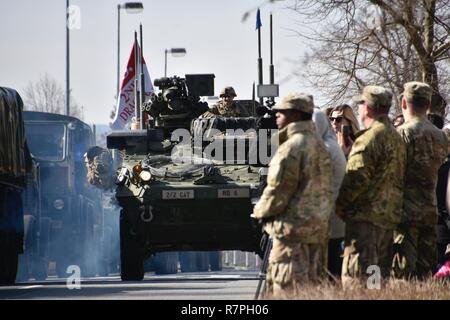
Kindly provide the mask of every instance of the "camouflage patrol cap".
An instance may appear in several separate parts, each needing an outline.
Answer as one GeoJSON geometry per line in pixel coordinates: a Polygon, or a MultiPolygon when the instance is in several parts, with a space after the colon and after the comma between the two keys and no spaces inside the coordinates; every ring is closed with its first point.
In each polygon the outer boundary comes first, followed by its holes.
{"type": "Polygon", "coordinates": [[[271,109],[275,111],[280,110],[296,110],[312,114],[314,110],[314,105],[313,96],[305,93],[291,93],[287,95],[271,109]]]}
{"type": "Polygon", "coordinates": [[[417,97],[424,98],[430,101],[431,101],[432,91],[432,87],[427,84],[422,82],[412,81],[414,82],[409,82],[405,84],[404,85],[404,90],[402,95],[406,98],[410,98],[417,97]]]}
{"type": "Polygon", "coordinates": [[[370,106],[376,109],[380,107],[389,108],[392,102],[392,97],[393,95],[391,91],[383,87],[379,86],[368,86],[364,87],[361,95],[357,97],[356,101],[358,105],[365,102],[370,106]]]}
{"type": "Polygon", "coordinates": [[[229,86],[225,86],[220,92],[219,98],[220,97],[227,96],[231,96],[235,97],[237,96],[233,87],[229,86]]]}

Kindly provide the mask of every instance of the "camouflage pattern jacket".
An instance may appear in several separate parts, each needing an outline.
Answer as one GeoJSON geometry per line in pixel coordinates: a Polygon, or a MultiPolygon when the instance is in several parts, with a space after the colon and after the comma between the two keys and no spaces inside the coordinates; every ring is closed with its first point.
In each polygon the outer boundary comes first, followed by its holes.
{"type": "Polygon", "coordinates": [[[211,107],[210,110],[205,112],[204,117],[212,116],[233,117],[246,117],[250,116],[249,112],[241,106],[238,103],[234,102],[229,106],[226,105],[224,101],[219,101],[219,102],[211,107]]]}
{"type": "Polygon", "coordinates": [[[447,156],[447,138],[444,132],[435,127],[429,120],[424,117],[414,117],[397,129],[406,144],[407,156],[402,222],[410,225],[419,226],[432,226],[437,224],[437,210],[436,193],[437,175],[439,168],[444,162],[447,156]]]}
{"type": "Polygon", "coordinates": [[[84,156],[84,159],[87,170],[87,179],[88,183],[92,185],[106,190],[112,188],[114,185],[113,171],[112,164],[112,159],[111,155],[109,151],[105,149],[105,150],[91,160],[88,159],[87,155],[84,156]]]}
{"type": "Polygon", "coordinates": [[[337,200],[336,207],[344,212],[347,221],[368,222],[383,228],[392,229],[396,227],[400,221],[403,197],[404,172],[406,157],[405,145],[387,116],[381,116],[374,121],[369,129],[358,132],[348,160],[345,177],[337,200]]]}
{"type": "Polygon", "coordinates": [[[269,165],[267,184],[261,198],[255,206],[254,215],[260,219],[268,219],[264,229],[274,238],[299,241],[305,243],[324,243],[328,238],[329,217],[332,209],[332,171],[330,157],[321,139],[317,134],[312,121],[298,121],[290,124],[278,132],[279,146],[269,165]]]}

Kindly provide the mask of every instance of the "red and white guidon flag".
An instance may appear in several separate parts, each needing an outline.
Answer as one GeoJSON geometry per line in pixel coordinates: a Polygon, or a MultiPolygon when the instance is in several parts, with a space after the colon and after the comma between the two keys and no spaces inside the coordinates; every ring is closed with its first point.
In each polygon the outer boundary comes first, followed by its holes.
{"type": "MultiPolygon", "coordinates": [[[[128,129],[126,126],[135,115],[135,103],[134,90],[135,82],[134,84],[136,70],[135,65],[135,46],[134,44],[128,61],[126,73],[125,72],[118,98],[115,117],[110,125],[111,130],[119,130],[128,129]]],[[[145,98],[148,98],[153,91],[154,91],[152,83],[145,61],[141,55],[143,63],[145,83],[145,98]]]]}

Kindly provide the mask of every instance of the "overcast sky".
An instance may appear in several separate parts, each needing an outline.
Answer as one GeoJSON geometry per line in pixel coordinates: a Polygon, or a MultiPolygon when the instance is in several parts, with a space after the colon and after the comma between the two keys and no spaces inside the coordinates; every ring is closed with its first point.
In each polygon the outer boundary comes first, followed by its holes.
{"type": "MultiPolygon", "coordinates": [[[[174,47],[185,47],[188,55],[180,58],[168,57],[168,75],[182,75],[191,73],[215,73],[215,94],[225,85],[233,85],[240,99],[251,98],[252,83],[257,80],[257,34],[255,30],[256,12],[252,11],[248,19],[242,23],[243,14],[261,4],[264,0],[174,0],[170,1],[144,0],[144,12],[140,14],[128,14],[121,9],[121,78],[131,50],[134,32],[142,21],[144,32],[144,54],[152,80],[164,75],[164,49],[174,47]]],[[[14,88],[22,94],[29,81],[36,81],[46,73],[53,77],[65,88],[65,0],[1,0],[0,21],[0,85],[14,88]]],[[[81,12],[81,28],[72,30],[70,38],[71,51],[71,87],[73,96],[79,105],[83,106],[85,121],[89,123],[110,123],[109,114],[115,103],[117,51],[117,6],[119,2],[108,0],[70,0],[71,4],[79,7],[81,12]]],[[[291,61],[300,59],[304,52],[304,43],[288,29],[295,28],[295,23],[299,16],[284,8],[284,1],[278,4],[267,4],[261,8],[264,73],[264,82],[268,84],[269,48],[269,12],[274,12],[274,58],[276,83],[289,76],[292,72],[291,61]]],[[[305,90],[304,85],[294,78],[280,83],[280,96],[295,90],[305,90]]]]}

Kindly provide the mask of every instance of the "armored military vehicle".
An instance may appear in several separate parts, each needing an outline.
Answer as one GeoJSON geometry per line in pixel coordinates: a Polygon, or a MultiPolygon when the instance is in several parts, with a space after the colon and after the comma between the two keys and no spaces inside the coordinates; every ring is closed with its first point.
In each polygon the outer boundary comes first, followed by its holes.
{"type": "Polygon", "coordinates": [[[186,79],[177,77],[156,79],[154,83],[162,91],[152,96],[143,108],[149,119],[146,129],[111,133],[107,138],[107,148],[119,149],[124,160],[118,171],[116,197],[122,209],[120,219],[121,273],[122,280],[141,280],[144,274],[143,261],[149,256],[158,252],[187,251],[241,250],[262,254],[260,243],[262,235],[261,226],[251,219],[252,207],[262,192],[266,175],[265,167],[258,160],[249,162],[250,154],[259,154],[255,142],[259,140],[257,132],[245,132],[249,129],[258,129],[260,122],[257,117],[241,118],[198,118],[207,110],[207,105],[201,102],[199,97],[213,95],[213,75],[186,75],[186,79]],[[244,145],[242,153],[236,149],[244,145]]]}
{"type": "Polygon", "coordinates": [[[94,143],[94,137],[91,128],[85,123],[74,117],[50,113],[26,111],[24,113],[25,129],[28,145],[37,165],[38,174],[36,175],[37,183],[29,184],[25,198],[35,198],[26,202],[34,204],[34,210],[29,210],[25,216],[31,222],[28,226],[30,251],[25,250],[27,267],[24,272],[23,278],[33,277],[37,279],[45,279],[49,270],[49,262],[56,262],[56,274],[60,277],[67,276],[66,270],[69,265],[79,265],[82,276],[94,276],[98,274],[107,274],[110,257],[106,255],[111,251],[104,248],[109,245],[112,231],[105,226],[105,219],[102,203],[102,194],[99,190],[90,186],[86,183],[86,168],[83,157],[86,152],[94,143]],[[29,190],[33,186],[37,191],[29,190]]]}
{"type": "Polygon", "coordinates": [[[23,103],[19,94],[13,89],[0,87],[0,285],[15,283],[18,266],[18,260],[19,254],[23,252],[24,228],[22,193],[25,187],[27,174],[31,169],[31,158],[26,143],[22,111],[23,107],[23,103]]]}

